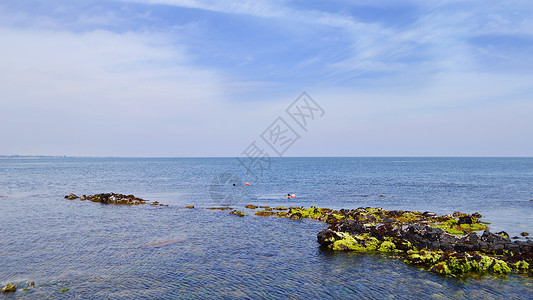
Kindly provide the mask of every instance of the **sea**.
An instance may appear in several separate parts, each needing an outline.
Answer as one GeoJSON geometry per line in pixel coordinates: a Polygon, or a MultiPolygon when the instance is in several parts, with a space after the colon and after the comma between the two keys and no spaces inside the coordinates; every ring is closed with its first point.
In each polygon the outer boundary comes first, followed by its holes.
{"type": "Polygon", "coordinates": [[[533,230],[533,158],[383,158],[273,158],[259,168],[247,169],[237,158],[149,158],[5,157],[0,159],[0,285],[13,284],[19,286],[15,294],[0,294],[0,299],[24,298],[33,299],[360,299],[533,299],[533,278],[522,275],[458,278],[438,276],[405,264],[401,258],[385,255],[327,251],[319,248],[316,234],[329,226],[319,221],[256,216],[245,205],[291,206],[340,208],[379,207],[389,210],[414,210],[448,214],[456,211],[481,214],[492,232],[506,231],[512,238],[533,230]],[[63,198],[67,194],[85,195],[110,192],[128,194],[167,205],[110,205],[63,198]],[[221,206],[229,206],[245,213],[244,217],[230,215],[228,210],[209,210],[221,206]]]}

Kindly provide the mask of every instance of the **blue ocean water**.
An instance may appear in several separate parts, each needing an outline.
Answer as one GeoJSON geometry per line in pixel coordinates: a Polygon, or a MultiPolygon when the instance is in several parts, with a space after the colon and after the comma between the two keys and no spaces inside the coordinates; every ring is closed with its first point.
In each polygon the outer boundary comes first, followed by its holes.
{"type": "Polygon", "coordinates": [[[275,158],[261,174],[249,174],[232,158],[0,158],[0,284],[15,283],[21,287],[17,293],[0,297],[57,298],[293,298],[488,298],[533,298],[533,278],[513,275],[506,278],[490,277],[462,280],[437,276],[406,265],[399,259],[380,255],[326,252],[319,249],[315,234],[328,226],[315,220],[293,220],[254,216],[252,211],[244,208],[245,204],[341,208],[376,207],[391,209],[430,211],[445,214],[456,211],[481,213],[493,232],[504,230],[513,236],[525,231],[533,232],[533,158],[275,158]],[[80,195],[107,192],[130,194],[164,203],[170,206],[116,206],[63,199],[70,192],[80,195]],[[223,211],[211,211],[207,207],[229,205],[245,212],[248,216],[240,218],[223,211]],[[23,292],[22,287],[33,281],[36,285],[23,292]],[[286,199],[287,192],[297,194],[296,198],[286,199]],[[195,205],[195,209],[185,209],[184,205],[195,205]]]}

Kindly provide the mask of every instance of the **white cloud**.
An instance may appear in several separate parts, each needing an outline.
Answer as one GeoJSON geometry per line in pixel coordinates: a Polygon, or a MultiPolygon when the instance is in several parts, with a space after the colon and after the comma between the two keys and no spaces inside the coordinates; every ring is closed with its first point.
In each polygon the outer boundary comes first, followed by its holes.
{"type": "Polygon", "coordinates": [[[234,113],[249,121],[253,117],[242,113],[242,107],[228,107],[227,97],[231,91],[224,85],[228,79],[222,79],[216,72],[192,66],[185,50],[166,44],[165,37],[150,33],[125,33],[121,34],[98,30],[79,34],[62,31],[54,31],[0,28],[0,34],[3,38],[0,42],[3,58],[0,62],[0,125],[2,129],[0,133],[0,152],[7,153],[75,154],[96,155],[193,155],[200,144],[209,144],[214,136],[225,137],[225,129],[231,136],[237,125],[234,113]],[[149,140],[158,147],[143,146],[143,140],[149,140]],[[183,137],[197,136],[189,140],[183,137]]]}

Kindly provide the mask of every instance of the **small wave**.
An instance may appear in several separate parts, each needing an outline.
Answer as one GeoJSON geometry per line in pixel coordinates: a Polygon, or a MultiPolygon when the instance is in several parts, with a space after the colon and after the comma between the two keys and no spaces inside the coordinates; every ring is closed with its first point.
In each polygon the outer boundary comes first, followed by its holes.
{"type": "Polygon", "coordinates": [[[184,242],[187,239],[182,238],[179,238],[175,239],[160,240],[150,243],[141,245],[141,247],[158,247],[176,243],[184,242]]]}

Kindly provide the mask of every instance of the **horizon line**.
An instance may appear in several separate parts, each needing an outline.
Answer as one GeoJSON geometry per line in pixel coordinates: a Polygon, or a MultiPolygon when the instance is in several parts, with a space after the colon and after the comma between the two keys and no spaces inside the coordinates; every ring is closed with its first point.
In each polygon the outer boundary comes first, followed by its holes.
{"type": "MultiPolygon", "coordinates": [[[[436,155],[408,156],[403,155],[399,156],[391,156],[379,155],[375,156],[369,155],[361,155],[359,156],[273,156],[269,158],[533,158],[533,156],[492,156],[488,155],[476,156],[470,156],[452,155],[448,156],[436,155]]],[[[245,157],[243,156],[91,156],[69,155],[0,155],[0,158],[126,158],[130,159],[139,158],[154,159],[159,158],[163,159],[170,158],[230,158],[245,157]]]]}

